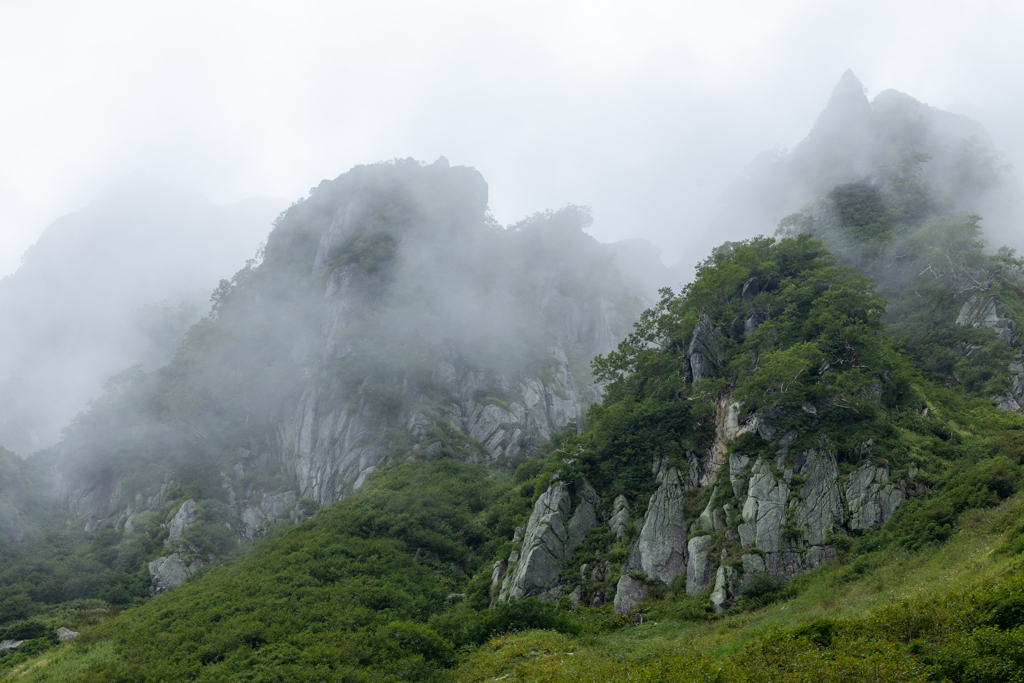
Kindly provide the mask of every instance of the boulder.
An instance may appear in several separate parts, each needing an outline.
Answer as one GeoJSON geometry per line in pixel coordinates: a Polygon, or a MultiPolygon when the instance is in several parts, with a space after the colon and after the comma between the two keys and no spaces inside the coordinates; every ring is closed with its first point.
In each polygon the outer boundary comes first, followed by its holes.
{"type": "Polygon", "coordinates": [[[624,539],[627,535],[630,518],[628,502],[625,496],[621,494],[613,501],[613,512],[609,522],[610,530],[617,541],[624,539]]]}
{"type": "Polygon", "coordinates": [[[170,590],[182,584],[189,578],[194,575],[206,564],[199,558],[194,558],[187,566],[182,556],[178,552],[159,558],[149,563],[148,567],[151,580],[151,595],[156,595],[170,590]]]}
{"type": "Polygon", "coordinates": [[[164,545],[168,547],[177,547],[180,542],[182,534],[189,526],[198,520],[198,516],[195,512],[196,504],[193,499],[189,499],[182,504],[178,511],[168,524],[169,533],[168,538],[164,540],[164,545]]]}
{"type": "Polygon", "coordinates": [[[620,578],[617,584],[614,602],[614,610],[620,614],[625,614],[634,609],[644,596],[644,585],[627,574],[623,574],[620,578]]]}
{"type": "Polygon", "coordinates": [[[70,640],[80,635],[80,633],[66,628],[61,626],[57,631],[57,636],[61,641],[65,641],[70,640]]]}

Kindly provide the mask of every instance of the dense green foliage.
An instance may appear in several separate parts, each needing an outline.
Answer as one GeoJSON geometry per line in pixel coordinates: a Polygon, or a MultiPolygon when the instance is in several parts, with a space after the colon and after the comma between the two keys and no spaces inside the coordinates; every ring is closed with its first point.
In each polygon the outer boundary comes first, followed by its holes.
{"type": "Polygon", "coordinates": [[[1011,317],[1019,320],[1024,312],[1024,279],[1021,275],[1024,262],[1010,249],[991,250],[983,238],[980,216],[953,212],[952,204],[922,179],[922,166],[929,157],[903,149],[887,158],[867,180],[838,187],[817,203],[780,221],[779,235],[812,234],[837,255],[840,261],[871,277],[888,303],[886,319],[893,336],[903,343],[913,364],[931,380],[980,397],[1007,391],[1008,386],[1006,370],[1013,353],[1009,345],[992,343],[992,331],[952,325],[960,308],[969,296],[999,296],[1011,317]]]}
{"type": "MultiPolygon", "coordinates": [[[[454,643],[437,632],[453,621],[438,618],[455,609],[470,581],[504,540],[495,530],[504,527],[503,515],[519,521],[531,502],[518,494],[517,486],[533,485],[532,478],[515,485],[508,476],[496,476],[481,467],[444,460],[394,467],[375,477],[363,492],[325,510],[304,525],[279,534],[234,563],[209,569],[203,579],[153,600],[94,630],[81,647],[112,636],[117,644],[118,661],[99,663],[79,677],[78,681],[255,680],[440,680],[455,661],[454,643]]],[[[521,607],[480,615],[475,624],[459,620],[475,642],[509,629],[552,626],[561,619],[550,605],[524,603],[521,607]]]]}
{"type": "MultiPolygon", "coordinates": [[[[223,560],[196,580],[114,617],[65,649],[81,656],[66,681],[451,680],[457,663],[536,629],[560,644],[617,631],[630,622],[610,610],[526,600],[494,603],[492,561],[510,556],[513,535],[555,475],[576,485],[586,478],[600,493],[602,518],[620,492],[641,504],[656,486],[651,461],[664,458],[686,475],[707,452],[776,457],[779,445],[753,431],[723,445],[716,421],[732,403],[741,406],[740,420],[761,417],[796,451],[823,447],[835,455],[842,478],[867,461],[887,469],[909,496],[884,528],[826,540],[839,552],[837,583],[863,582],[885,553],[923,553],[948,542],[973,511],[997,508],[1024,484],[1024,419],[994,410],[991,397],[1008,391],[1008,366],[1018,349],[991,332],[952,324],[968,296],[998,294],[1012,317],[1024,321],[1023,261],[1007,250],[985,253],[978,216],[959,214],[921,178],[926,156],[902,148],[884,158],[872,176],[833,188],[815,205],[782,221],[779,236],[725,244],[697,268],[697,278],[677,294],[667,289],[617,350],[593,360],[593,374],[604,383],[604,402],[591,407],[585,432],[556,435],[509,476],[473,464],[483,447],[437,414],[454,396],[432,371],[453,343],[489,380],[473,400],[508,407],[497,373],[544,375],[550,334],[535,311],[541,292],[624,299],[621,287],[602,278],[609,261],[582,233],[590,214],[577,206],[539,215],[503,231],[462,204],[442,210],[415,192],[433,196],[418,164],[361,168],[336,185],[324,185],[281,218],[260,263],[253,262],[213,293],[213,314],[193,327],[170,365],[156,372],[127,371],[69,428],[64,446],[77,454],[80,470],[132,470],[120,484],[130,494],[176,475],[160,510],[139,514],[142,535],[106,528],[91,537],[40,515],[37,534],[22,543],[0,536],[0,626],[30,641],[1,664],[8,668],[52,647],[52,604],[92,596],[123,606],[147,592],[146,561],[163,552],[164,522],[188,497],[196,500],[199,519],[181,539],[190,552],[223,560]],[[283,409],[295,402],[322,334],[317,317],[325,289],[349,287],[342,352],[315,372],[314,387],[336,402],[373,414],[376,431],[365,438],[388,453],[387,463],[363,488],[294,529],[277,528],[255,548],[237,542],[228,524],[229,489],[220,480],[240,444],[270,444],[283,409]],[[323,242],[340,195],[365,194],[366,229],[323,242]],[[433,420],[426,437],[441,446],[427,462],[403,425],[414,410],[433,420]],[[693,382],[695,352],[714,375],[693,382]]],[[[1024,680],[1024,583],[1011,578],[896,603],[854,620],[823,619],[762,634],[753,644],[717,656],[683,654],[633,666],[611,658],[589,669],[545,672],[538,680],[835,680],[975,681],[1024,680]]],[[[685,595],[685,576],[668,587],[633,571],[648,591],[640,608],[652,619],[693,625],[750,614],[798,597],[808,581],[757,575],[733,608],[716,615],[706,595],[685,595]]],[[[609,561],[610,571],[582,592],[582,604],[612,596],[637,528],[618,541],[602,523],[581,542],[561,577],[567,586],[580,586],[581,565],[609,561]]],[[[0,473],[14,509],[31,511],[39,466],[0,459],[0,473]]],[[[244,488],[271,493],[291,487],[285,472],[270,466],[245,475],[244,488]]],[[[693,486],[684,493],[684,518],[694,520],[710,499],[711,487],[693,486]]],[[[1000,555],[1017,555],[1024,546],[1024,523],[1008,518],[1000,555]]],[[[733,569],[742,569],[739,543],[716,538],[712,553],[733,569]]],[[[739,502],[727,485],[716,502],[739,502]]]]}
{"type": "Polygon", "coordinates": [[[89,534],[79,528],[64,526],[66,515],[53,504],[48,488],[50,481],[43,462],[23,459],[0,448],[0,611],[0,629],[17,629],[33,617],[46,613],[51,606],[70,601],[99,597],[112,604],[122,605],[149,595],[149,576],[143,564],[160,545],[160,541],[140,533],[127,542],[122,542],[123,535],[109,528],[97,534],[89,534]]]}
{"type": "MultiPolygon", "coordinates": [[[[779,241],[764,237],[722,249],[701,266],[698,278],[676,297],[667,291],[659,307],[645,312],[634,333],[613,352],[594,361],[595,374],[609,382],[604,403],[591,409],[589,430],[578,442],[578,467],[607,490],[643,490],[639,482],[652,486],[649,470],[651,454],[664,454],[685,468],[684,452],[710,449],[715,433],[713,420],[717,402],[727,395],[742,402],[746,412],[772,412],[782,430],[797,429],[809,447],[815,446],[823,433],[835,442],[842,458],[854,463],[863,444],[873,438],[880,454],[896,439],[897,425],[911,428],[922,398],[912,390],[913,373],[882,326],[885,302],[875,294],[870,280],[837,263],[821,244],[804,235],[779,241]],[[714,340],[721,353],[721,377],[690,383],[687,345],[702,315],[715,327],[714,340]],[[763,321],[751,335],[736,332],[751,315],[763,321]],[[756,278],[757,296],[740,297],[744,285],[756,278]],[[815,405],[813,415],[801,408],[815,405]],[[902,406],[905,418],[895,413],[902,406]]],[[[734,447],[757,451],[758,440],[750,437],[734,447]]]]}

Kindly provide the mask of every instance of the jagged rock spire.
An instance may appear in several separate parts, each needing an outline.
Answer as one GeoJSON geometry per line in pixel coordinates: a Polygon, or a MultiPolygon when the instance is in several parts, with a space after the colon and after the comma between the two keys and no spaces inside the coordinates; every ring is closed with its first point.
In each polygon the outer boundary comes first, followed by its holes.
{"type": "Polygon", "coordinates": [[[833,90],[827,105],[821,113],[807,137],[794,149],[795,161],[803,177],[816,178],[827,185],[849,181],[867,172],[874,148],[872,130],[872,110],[861,83],[851,70],[847,69],[833,90]]]}
{"type": "Polygon", "coordinates": [[[871,106],[865,94],[863,85],[850,69],[847,69],[833,90],[827,105],[818,118],[807,139],[825,136],[832,137],[837,135],[845,137],[854,132],[858,133],[869,123],[871,115],[871,106]]]}

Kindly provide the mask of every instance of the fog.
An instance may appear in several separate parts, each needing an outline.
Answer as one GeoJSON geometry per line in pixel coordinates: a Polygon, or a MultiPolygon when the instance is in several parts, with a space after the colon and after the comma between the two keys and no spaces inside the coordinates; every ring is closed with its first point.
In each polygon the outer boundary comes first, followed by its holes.
{"type": "Polygon", "coordinates": [[[221,277],[229,275],[255,253],[280,205],[266,200],[251,200],[224,206],[214,205],[195,190],[173,186],[145,176],[132,176],[116,182],[85,208],[56,220],[25,255],[17,272],[0,280],[0,317],[5,321],[0,356],[0,445],[25,455],[56,442],[62,428],[98,393],[108,378],[136,363],[149,371],[169,361],[188,326],[208,312],[210,294],[221,277]]]}
{"type": "Polygon", "coordinates": [[[842,71],[851,67],[873,95],[892,87],[933,106],[974,117],[988,130],[1009,163],[1019,162],[1024,145],[1016,120],[1019,104],[1021,8],[1006,2],[817,3],[797,0],[772,3],[409,3],[177,3],[161,7],[135,3],[6,3],[0,10],[0,86],[5,95],[0,140],[0,274],[15,270],[20,255],[55,218],[85,205],[115,178],[140,170],[198,189],[219,204],[259,195],[292,200],[355,164],[406,156],[475,166],[491,184],[491,210],[501,223],[512,223],[538,210],[572,203],[592,206],[595,222],[590,232],[604,242],[641,235],[659,246],[666,262],[698,262],[709,240],[703,239],[726,186],[759,150],[794,147],[809,130],[842,71]]]}
{"type": "Polygon", "coordinates": [[[591,207],[587,233],[614,248],[626,285],[648,302],[661,285],[678,286],[693,277],[693,266],[720,243],[773,232],[779,220],[833,185],[868,174],[888,148],[880,128],[846,140],[857,158],[839,176],[820,175],[815,165],[830,149],[826,106],[848,68],[867,97],[850,106],[883,109],[895,90],[916,99],[899,114],[875,119],[905,122],[931,157],[923,176],[966,210],[980,212],[992,243],[1023,247],[1019,180],[1010,167],[1024,158],[1024,137],[1017,124],[1024,63],[1017,39],[1024,11],[1004,3],[871,2],[837,5],[792,1],[714,3],[408,3],[178,3],[166,7],[110,2],[87,6],[54,2],[0,5],[0,202],[0,312],[6,321],[0,356],[4,405],[19,404],[0,419],[0,443],[24,453],[49,444],[108,377],[137,362],[150,369],[168,360],[187,326],[206,312],[210,291],[253,256],[279,210],[355,165],[406,157],[475,167],[487,181],[489,212],[501,226],[568,204],[591,207]],[[967,139],[994,172],[981,191],[971,191],[950,165],[967,139]]]}

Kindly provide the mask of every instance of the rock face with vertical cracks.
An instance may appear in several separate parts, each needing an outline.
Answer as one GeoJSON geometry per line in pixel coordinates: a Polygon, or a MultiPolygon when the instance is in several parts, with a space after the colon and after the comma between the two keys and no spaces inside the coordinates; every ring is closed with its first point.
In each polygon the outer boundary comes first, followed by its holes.
{"type": "Polygon", "coordinates": [[[676,576],[686,571],[687,550],[687,524],[683,515],[683,486],[677,469],[661,464],[658,476],[660,485],[650,500],[644,522],[631,556],[631,563],[635,565],[649,577],[670,585],[676,576]]]}
{"type": "Polygon", "coordinates": [[[779,481],[772,472],[770,462],[759,458],[753,466],[749,482],[747,498],[742,509],[743,524],[739,525],[738,530],[745,548],[755,546],[764,553],[776,553],[782,549],[782,528],[786,518],[786,507],[789,497],[789,488],[785,481],[779,481]]]}
{"type": "Polygon", "coordinates": [[[722,356],[716,340],[714,326],[708,315],[702,314],[694,330],[689,349],[689,363],[693,382],[716,377],[720,374],[722,364],[722,356]]]}
{"type": "Polygon", "coordinates": [[[91,531],[124,525],[159,489],[197,458],[225,457],[223,477],[232,531],[241,538],[258,537],[272,521],[289,517],[296,505],[318,507],[340,500],[393,460],[451,458],[506,469],[537,452],[537,445],[557,433],[583,431],[585,410],[602,395],[587,365],[595,355],[613,351],[644,308],[643,295],[613,262],[615,247],[600,244],[585,233],[587,211],[572,207],[524,221],[515,230],[495,231],[487,215],[488,186],[474,168],[450,166],[443,158],[428,166],[410,159],[356,168],[317,187],[310,197],[283,213],[268,238],[263,259],[224,284],[205,336],[190,347],[187,367],[170,366],[176,388],[159,385],[153,391],[211,396],[218,411],[159,419],[127,409],[122,431],[96,436],[79,430],[59,446],[55,482],[63,507],[91,531]],[[141,463],[156,475],[126,476],[116,453],[159,453],[159,463],[141,463]]]}
{"type": "Polygon", "coordinates": [[[989,329],[993,330],[1003,342],[1010,344],[1014,342],[1016,323],[1006,315],[1005,309],[998,295],[986,296],[974,295],[967,300],[961,308],[955,323],[960,326],[989,329]]]}
{"type": "MultiPolygon", "coordinates": [[[[510,560],[499,598],[503,600],[531,597],[557,597],[560,593],[556,580],[563,567],[571,560],[574,549],[588,532],[597,524],[596,509],[600,502],[595,491],[584,481],[576,492],[579,502],[573,510],[572,496],[568,483],[557,482],[538,498],[525,530],[517,561],[510,560]]],[[[498,579],[492,575],[492,584],[498,579]]]]}
{"type": "Polygon", "coordinates": [[[849,529],[859,530],[877,527],[886,523],[905,498],[904,490],[889,483],[889,471],[887,467],[875,466],[871,463],[866,463],[847,478],[845,488],[846,501],[849,512],[849,529]]]}
{"type": "Polygon", "coordinates": [[[838,484],[839,473],[834,454],[830,451],[820,453],[812,449],[797,455],[795,459],[795,470],[806,479],[799,494],[794,517],[806,542],[811,546],[819,546],[824,544],[829,535],[844,524],[843,504],[838,484]]]}
{"type": "Polygon", "coordinates": [[[689,596],[697,595],[707,587],[713,584],[715,580],[715,559],[711,554],[710,548],[712,540],[710,535],[695,536],[689,541],[688,548],[689,560],[687,566],[687,572],[686,591],[689,596]]]}

